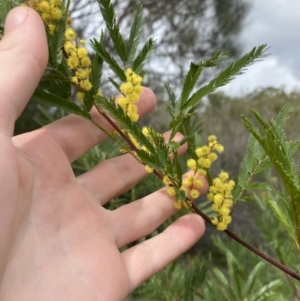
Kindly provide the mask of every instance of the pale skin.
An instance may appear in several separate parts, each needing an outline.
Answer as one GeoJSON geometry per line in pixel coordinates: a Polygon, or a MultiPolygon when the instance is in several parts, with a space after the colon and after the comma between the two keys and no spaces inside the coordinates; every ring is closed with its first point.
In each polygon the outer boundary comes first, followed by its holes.
{"type": "MultiPolygon", "coordinates": [[[[24,108],[43,74],[47,61],[47,49],[44,27],[38,14],[29,8],[19,7],[10,12],[5,25],[5,34],[0,44],[0,222],[0,301],[66,300],[107,301],[122,300],[140,284],[163,268],[187,250],[203,235],[205,228],[203,219],[195,214],[188,214],[171,224],[164,232],[121,253],[120,248],[152,232],[164,221],[176,212],[173,206],[173,201],[163,189],[113,211],[106,210],[102,206],[116,196],[130,189],[146,175],[144,167],[140,165],[128,154],[101,163],[93,169],[76,178],[69,164],[106,138],[92,123],[80,117],[71,115],[55,122],[41,129],[12,138],[14,123],[24,108]]],[[[144,116],[154,108],[156,100],[152,91],[145,88],[139,102],[139,113],[144,116]]],[[[97,122],[107,129],[112,129],[94,112],[97,122]]],[[[206,193],[207,185],[205,180],[201,193],[206,193]]]]}

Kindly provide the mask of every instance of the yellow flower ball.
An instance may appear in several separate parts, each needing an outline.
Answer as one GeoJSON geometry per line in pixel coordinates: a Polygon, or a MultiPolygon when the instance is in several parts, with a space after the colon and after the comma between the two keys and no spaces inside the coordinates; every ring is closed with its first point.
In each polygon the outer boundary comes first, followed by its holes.
{"type": "Polygon", "coordinates": [[[82,89],[86,91],[90,91],[92,89],[92,85],[90,81],[88,80],[84,80],[80,82],[80,85],[82,89]]]}
{"type": "Polygon", "coordinates": [[[150,166],[145,166],[145,170],[149,173],[153,173],[153,168],[149,167],[150,166]]]}
{"type": "Polygon", "coordinates": [[[62,16],[62,10],[56,7],[51,9],[51,13],[50,13],[52,18],[55,20],[60,20],[62,16]]]}
{"type": "Polygon", "coordinates": [[[217,230],[222,231],[226,230],[227,229],[227,225],[222,222],[221,222],[217,224],[217,230]]]}
{"type": "Polygon", "coordinates": [[[166,186],[172,183],[169,177],[168,176],[164,176],[162,180],[163,182],[166,186]]]}
{"type": "Polygon", "coordinates": [[[210,135],[209,137],[208,135],[208,142],[215,142],[217,139],[218,138],[214,135],[210,135]]]}
{"type": "Polygon", "coordinates": [[[194,186],[199,189],[199,188],[203,187],[203,181],[201,179],[197,179],[195,178],[193,182],[193,186],[194,186]]]}
{"type": "Polygon", "coordinates": [[[42,12],[43,13],[50,13],[51,7],[49,2],[47,1],[44,1],[40,2],[38,6],[38,10],[42,12]]]}
{"type": "Polygon", "coordinates": [[[77,99],[81,101],[82,102],[84,100],[85,94],[86,93],[80,92],[79,91],[76,95],[77,99]]]}
{"type": "Polygon", "coordinates": [[[168,187],[166,191],[168,195],[172,197],[176,195],[176,191],[174,187],[168,187]]]}
{"type": "Polygon", "coordinates": [[[65,36],[66,40],[72,40],[76,38],[76,32],[71,28],[67,28],[65,32],[65,36]]]}
{"type": "Polygon", "coordinates": [[[192,159],[188,159],[187,162],[187,166],[192,170],[196,171],[197,167],[197,163],[196,160],[192,159]]]}
{"type": "Polygon", "coordinates": [[[190,192],[190,197],[193,199],[197,199],[200,195],[199,191],[195,189],[192,189],[190,192]]]}
{"type": "Polygon", "coordinates": [[[220,172],[218,176],[222,181],[226,181],[229,177],[228,173],[223,171],[221,172],[220,172]]]}

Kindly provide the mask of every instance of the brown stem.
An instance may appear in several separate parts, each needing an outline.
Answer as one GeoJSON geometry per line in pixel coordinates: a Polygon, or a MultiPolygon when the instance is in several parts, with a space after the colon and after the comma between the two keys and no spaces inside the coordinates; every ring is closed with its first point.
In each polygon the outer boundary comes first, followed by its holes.
{"type": "MultiPolygon", "coordinates": [[[[120,129],[111,119],[109,116],[108,116],[95,105],[96,108],[99,114],[101,114],[110,124],[120,135],[129,145],[131,150],[136,151],[137,151],[137,149],[135,145],[132,142],[120,129]]],[[[153,172],[153,173],[161,179],[163,178],[163,177],[160,172],[154,169],[153,172]]]]}
{"type": "MultiPolygon", "coordinates": [[[[295,298],[295,300],[299,300],[298,301],[300,300],[299,298],[299,295],[296,285],[295,286],[291,278],[286,275],[287,280],[291,287],[293,292],[293,294],[295,298]]],[[[281,255],[280,249],[278,247],[276,248],[275,249],[276,253],[279,259],[281,264],[283,264],[283,259],[281,255]]]]}
{"type": "MultiPolygon", "coordinates": [[[[299,275],[282,264],[273,259],[254,247],[246,242],[231,231],[231,230],[228,229],[224,231],[228,236],[232,238],[239,243],[254,253],[270,263],[287,274],[296,279],[300,282],[300,275],[299,275]]],[[[192,207],[194,211],[198,214],[205,220],[210,223],[211,223],[211,219],[206,215],[194,204],[192,204],[192,207]]]]}
{"type": "MultiPolygon", "coordinates": [[[[230,237],[251,251],[265,260],[284,272],[294,278],[300,281],[300,275],[299,275],[282,264],[273,259],[254,247],[246,242],[238,236],[231,231],[232,230],[226,229],[228,230],[223,231],[230,237]]],[[[109,116],[108,116],[96,106],[95,106],[97,110],[113,127],[125,140],[130,146],[132,150],[136,151],[137,149],[136,147],[131,141],[120,129],[110,118],[109,116]]],[[[205,220],[210,223],[211,223],[211,219],[206,215],[193,203],[192,204],[192,209],[205,220]]],[[[161,179],[164,177],[156,170],[152,172],[159,177],[161,179]]]]}

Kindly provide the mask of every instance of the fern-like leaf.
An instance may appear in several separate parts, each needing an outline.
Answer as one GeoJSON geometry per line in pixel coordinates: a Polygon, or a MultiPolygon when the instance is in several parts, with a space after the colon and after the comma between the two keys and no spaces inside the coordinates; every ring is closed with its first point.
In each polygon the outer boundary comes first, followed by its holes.
{"type": "Polygon", "coordinates": [[[130,34],[126,49],[126,62],[130,62],[134,58],[139,42],[139,40],[142,28],[142,3],[139,3],[135,14],[131,28],[130,34]]]}
{"type": "Polygon", "coordinates": [[[132,68],[135,73],[140,74],[146,62],[150,57],[153,53],[156,47],[156,43],[151,37],[145,44],[140,52],[135,59],[132,65],[132,68]]]}
{"type": "Polygon", "coordinates": [[[111,38],[115,48],[119,56],[123,62],[126,62],[126,46],[122,37],[119,26],[117,24],[116,17],[113,6],[110,0],[97,0],[102,15],[111,38]]]}
{"type": "Polygon", "coordinates": [[[214,91],[219,87],[223,86],[228,83],[237,75],[242,74],[245,68],[253,63],[259,59],[265,57],[266,45],[261,45],[261,46],[253,48],[251,51],[235,62],[229,65],[225,70],[220,73],[218,77],[209,82],[208,84],[196,91],[182,107],[184,109],[189,107],[192,108],[198,105],[199,101],[206,95],[214,91]]]}

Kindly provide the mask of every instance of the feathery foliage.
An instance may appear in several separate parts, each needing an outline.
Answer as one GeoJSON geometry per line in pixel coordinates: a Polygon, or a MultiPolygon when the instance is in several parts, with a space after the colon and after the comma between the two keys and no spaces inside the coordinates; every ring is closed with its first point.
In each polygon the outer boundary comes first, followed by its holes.
{"type": "Polygon", "coordinates": [[[261,132],[253,126],[247,118],[243,117],[243,123],[256,139],[264,150],[268,157],[268,159],[272,164],[281,180],[285,188],[287,195],[281,195],[280,201],[276,202],[269,199],[267,200],[275,214],[282,223],[293,240],[297,248],[300,249],[300,233],[299,229],[300,217],[300,199],[299,170],[297,170],[294,156],[297,151],[299,151],[299,138],[295,141],[290,141],[285,134],[284,129],[286,122],[289,117],[292,110],[291,106],[287,104],[282,109],[275,119],[273,120],[264,121],[260,114],[254,110],[251,111],[261,126],[263,132],[261,132]]]}

